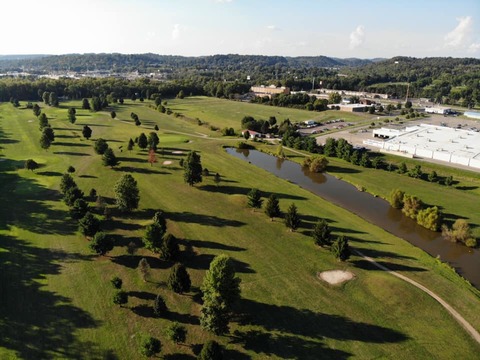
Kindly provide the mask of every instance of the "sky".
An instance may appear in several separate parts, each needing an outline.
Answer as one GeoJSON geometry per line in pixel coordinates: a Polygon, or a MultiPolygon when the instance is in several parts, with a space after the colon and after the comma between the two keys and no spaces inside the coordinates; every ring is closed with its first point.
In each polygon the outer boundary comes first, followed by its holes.
{"type": "Polygon", "coordinates": [[[81,0],[6,0],[0,7],[2,18],[0,22],[0,55],[19,54],[118,53],[130,54],[141,53],[193,56],[220,54],[242,54],[296,56],[318,56],[370,58],[402,56],[424,57],[441,56],[480,58],[480,0],[311,0],[81,0]]]}

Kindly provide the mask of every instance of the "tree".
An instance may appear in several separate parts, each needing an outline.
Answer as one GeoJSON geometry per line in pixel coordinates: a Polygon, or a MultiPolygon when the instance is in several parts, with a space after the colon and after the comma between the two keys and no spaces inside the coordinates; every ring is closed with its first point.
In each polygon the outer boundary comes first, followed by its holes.
{"type": "Polygon", "coordinates": [[[52,106],[57,107],[59,104],[58,98],[55,92],[50,92],[49,95],[49,101],[48,101],[50,106],[52,106]]]}
{"type": "Polygon", "coordinates": [[[52,143],[49,136],[47,134],[43,133],[42,132],[42,136],[40,138],[40,144],[41,148],[47,150],[50,146],[52,143]]]}
{"type": "Polygon", "coordinates": [[[248,201],[247,206],[253,208],[253,209],[260,208],[261,208],[263,201],[262,197],[261,199],[261,194],[259,190],[255,188],[252,188],[247,195],[248,201]]]}
{"type": "Polygon", "coordinates": [[[117,276],[114,276],[110,281],[110,282],[115,289],[121,289],[122,287],[123,282],[122,279],[117,276]]]}
{"type": "Polygon", "coordinates": [[[82,101],[82,109],[89,110],[90,110],[90,104],[87,98],[83,98],[82,101]]]}
{"type": "Polygon", "coordinates": [[[142,258],[139,262],[138,267],[137,267],[139,271],[144,282],[146,282],[150,274],[150,266],[146,258],[142,258]]]}
{"type": "Polygon", "coordinates": [[[240,279],[236,277],[231,260],[227,255],[222,254],[215,257],[205,275],[201,289],[203,293],[203,305],[201,311],[200,323],[203,328],[218,335],[228,331],[228,324],[232,305],[240,298],[240,279]]]}
{"type": "Polygon", "coordinates": [[[331,245],[332,242],[331,237],[331,231],[326,220],[324,219],[319,219],[316,223],[314,227],[312,236],[313,236],[315,244],[318,245],[322,247],[331,245]]]}
{"type": "Polygon", "coordinates": [[[150,336],[149,336],[142,340],[142,341],[140,349],[140,353],[145,356],[147,357],[151,357],[161,352],[161,344],[160,340],[157,339],[150,336]]]}
{"type": "Polygon", "coordinates": [[[128,303],[128,295],[125,291],[121,290],[117,292],[116,292],[112,300],[113,300],[113,303],[120,306],[121,307],[126,304],[128,303]]]}
{"type": "Polygon", "coordinates": [[[410,101],[406,101],[405,104],[405,108],[409,109],[412,108],[412,102],[410,101]]]}
{"type": "Polygon", "coordinates": [[[39,105],[38,104],[34,104],[32,108],[32,110],[35,116],[38,117],[40,115],[41,111],[41,109],[39,105]]]}
{"type": "Polygon", "coordinates": [[[158,317],[159,317],[166,314],[168,311],[166,304],[164,300],[160,294],[157,294],[157,295],[154,302],[153,308],[154,314],[158,317]]]}
{"type": "Polygon", "coordinates": [[[186,342],[187,330],[186,328],[175,321],[167,328],[166,332],[167,338],[177,344],[186,342]]]}
{"type": "Polygon", "coordinates": [[[112,149],[111,148],[107,148],[104,153],[102,157],[102,161],[104,166],[109,166],[112,168],[117,165],[118,165],[118,161],[112,149]]]}
{"type": "Polygon", "coordinates": [[[111,118],[114,119],[116,118],[116,112],[115,111],[111,111],[110,114],[111,118]]]}
{"type": "Polygon", "coordinates": [[[200,360],[223,360],[223,353],[221,345],[217,342],[213,340],[208,340],[203,346],[199,355],[197,359],[200,360]]]}
{"type": "Polygon", "coordinates": [[[102,138],[98,138],[95,142],[94,146],[94,150],[97,154],[102,155],[106,152],[105,151],[109,148],[107,141],[102,138]]]}
{"type": "Polygon", "coordinates": [[[432,182],[436,182],[438,180],[438,176],[436,172],[433,169],[432,172],[428,174],[428,181],[432,182]]]}
{"type": "Polygon", "coordinates": [[[360,161],[360,165],[367,168],[371,167],[371,162],[367,152],[364,152],[361,156],[360,161]]]}
{"type": "Polygon", "coordinates": [[[246,131],[244,131],[243,135],[246,141],[247,140],[250,138],[250,133],[247,129],[246,131]]]}
{"type": "Polygon", "coordinates": [[[55,139],[55,135],[53,130],[50,126],[46,126],[48,127],[43,128],[42,135],[43,136],[47,137],[51,144],[52,143],[53,143],[55,139]]]}
{"type": "Polygon", "coordinates": [[[89,210],[88,203],[82,198],[78,198],[73,202],[73,206],[70,209],[70,214],[73,219],[79,219],[83,218],[88,211],[89,210]]]}
{"type": "Polygon", "coordinates": [[[421,165],[415,165],[415,167],[408,172],[408,174],[410,177],[417,178],[421,178],[423,173],[422,174],[421,165]]]}
{"type": "Polygon", "coordinates": [[[447,176],[444,181],[444,183],[446,186],[450,186],[453,182],[453,177],[451,176],[447,176]]]}
{"type": "Polygon", "coordinates": [[[405,193],[403,200],[404,206],[403,204],[402,212],[407,216],[415,220],[416,220],[418,212],[420,211],[422,207],[422,203],[417,197],[406,194],[405,193]]]}
{"type": "Polygon", "coordinates": [[[472,236],[472,232],[470,227],[466,220],[462,219],[457,219],[450,230],[447,225],[442,225],[442,235],[444,238],[453,242],[460,242],[470,247],[476,247],[477,243],[476,239],[472,236]]]}
{"type": "Polygon", "coordinates": [[[182,90],[180,90],[177,95],[176,98],[181,99],[185,98],[184,97],[184,91],[182,90]]]}
{"type": "Polygon", "coordinates": [[[297,230],[300,225],[301,221],[300,217],[298,213],[296,205],[293,202],[288,208],[286,213],[285,216],[285,225],[292,231],[293,231],[297,230]]]}
{"type": "Polygon", "coordinates": [[[161,225],[154,223],[147,226],[146,229],[145,234],[143,238],[143,242],[146,248],[151,251],[155,253],[160,253],[162,245],[162,240],[166,230],[166,227],[161,225]]]}
{"type": "Polygon", "coordinates": [[[336,146],[336,140],[332,138],[327,138],[324,147],[324,155],[330,157],[335,156],[336,152],[335,150],[336,146]]]}
{"type": "Polygon", "coordinates": [[[176,238],[171,234],[167,233],[165,233],[162,239],[161,245],[160,248],[160,257],[162,260],[169,261],[175,260],[178,256],[180,252],[178,242],[176,238]]]}
{"type": "Polygon", "coordinates": [[[72,166],[70,165],[67,169],[67,173],[75,173],[76,169],[72,166]]]}
{"type": "Polygon", "coordinates": [[[416,220],[418,224],[424,227],[433,231],[438,231],[440,228],[442,220],[442,216],[437,206],[433,207],[429,207],[418,211],[416,220]]]}
{"type": "Polygon", "coordinates": [[[67,190],[68,190],[73,187],[77,187],[77,185],[70,174],[66,173],[62,175],[62,176],[60,184],[60,188],[63,194],[65,194],[67,190]]]}
{"type": "Polygon", "coordinates": [[[83,218],[79,220],[79,230],[84,236],[89,237],[93,237],[100,229],[100,222],[92,213],[88,212],[87,212],[83,218]]]}
{"type": "Polygon", "coordinates": [[[39,127],[40,131],[44,131],[42,130],[49,125],[48,119],[45,113],[41,113],[39,117],[38,116],[39,123],[39,127]]]}
{"type": "Polygon", "coordinates": [[[186,160],[185,160],[183,165],[184,171],[184,181],[191,186],[195,185],[194,184],[202,182],[202,168],[200,156],[194,151],[190,151],[187,156],[186,160]]]}
{"type": "Polygon", "coordinates": [[[330,93],[328,97],[328,103],[331,104],[339,104],[342,100],[342,99],[341,95],[337,92],[332,92],[334,93],[330,93]]]}
{"type": "Polygon", "coordinates": [[[49,92],[45,91],[44,93],[43,91],[42,99],[44,103],[48,105],[49,101],[49,92]]]}
{"type": "Polygon", "coordinates": [[[155,125],[154,128],[155,131],[158,131],[159,129],[158,125],[155,125]]]}
{"type": "Polygon", "coordinates": [[[405,195],[406,194],[402,191],[398,189],[393,189],[390,194],[390,198],[389,199],[390,205],[394,208],[399,209],[403,208],[403,199],[405,195]]]}
{"type": "Polygon", "coordinates": [[[92,240],[89,244],[90,249],[95,253],[99,255],[104,255],[108,252],[112,250],[114,245],[112,237],[103,232],[97,232],[94,236],[92,240]]]}
{"type": "Polygon", "coordinates": [[[156,154],[154,149],[150,149],[149,152],[148,157],[148,161],[151,165],[152,167],[154,163],[157,162],[156,158],[156,154]]]}
{"type": "Polygon", "coordinates": [[[129,151],[133,150],[134,144],[133,140],[130,138],[127,146],[127,150],[129,151]]]}
{"type": "Polygon", "coordinates": [[[325,171],[329,162],[325,156],[315,156],[311,157],[307,157],[304,159],[303,166],[308,167],[311,172],[319,173],[325,171]]]}
{"type": "Polygon", "coordinates": [[[371,163],[373,168],[376,169],[378,169],[382,167],[383,165],[383,159],[378,156],[377,156],[373,158],[371,163]]]}
{"type": "Polygon", "coordinates": [[[408,171],[407,164],[406,166],[405,162],[404,162],[400,163],[400,164],[398,168],[398,173],[400,174],[404,174],[408,171]]]}
{"type": "Polygon", "coordinates": [[[176,293],[182,294],[190,291],[191,283],[190,277],[184,265],[179,263],[176,263],[171,270],[168,278],[167,283],[168,288],[176,293]]]}
{"type": "Polygon", "coordinates": [[[267,201],[265,208],[265,212],[272,220],[276,217],[280,217],[281,213],[281,211],[279,205],[279,201],[276,195],[275,194],[271,194],[267,201]]]}
{"type": "Polygon", "coordinates": [[[24,164],[24,168],[27,170],[29,170],[33,171],[39,168],[39,166],[37,162],[36,162],[32,159],[27,159],[24,164]]]}
{"type": "Polygon", "coordinates": [[[92,135],[92,131],[90,127],[86,125],[83,127],[82,134],[88,141],[92,135]]]}
{"type": "Polygon", "coordinates": [[[150,132],[148,136],[148,145],[150,149],[157,150],[157,147],[160,141],[160,140],[156,132],[150,132]]]}
{"type": "Polygon", "coordinates": [[[116,183],[114,187],[115,196],[116,204],[120,211],[129,212],[137,208],[140,199],[138,186],[136,180],[129,174],[124,174],[116,183]]]}
{"type": "Polygon", "coordinates": [[[341,235],[337,237],[337,238],[333,243],[331,247],[331,250],[335,257],[341,261],[347,261],[350,256],[350,251],[349,247],[348,240],[344,235],[341,235]]]}
{"type": "Polygon", "coordinates": [[[63,200],[67,206],[72,207],[74,206],[75,202],[79,199],[83,199],[84,194],[83,193],[77,186],[69,188],[69,189],[64,193],[63,200]]]}
{"type": "Polygon", "coordinates": [[[216,173],[214,176],[214,181],[217,187],[218,187],[221,181],[221,177],[219,173],[216,173]]]}
{"type": "Polygon", "coordinates": [[[143,133],[142,132],[138,138],[138,143],[137,143],[140,149],[146,149],[148,146],[148,140],[145,134],[143,133]]]}

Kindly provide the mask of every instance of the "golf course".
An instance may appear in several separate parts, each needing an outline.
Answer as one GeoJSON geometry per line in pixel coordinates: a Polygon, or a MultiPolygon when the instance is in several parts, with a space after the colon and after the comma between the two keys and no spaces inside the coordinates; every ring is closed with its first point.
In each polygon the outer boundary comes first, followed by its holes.
{"type": "MultiPolygon", "coordinates": [[[[222,136],[218,129],[233,127],[238,134],[242,117],[289,119],[293,121],[312,119],[312,112],[203,97],[166,99],[171,115],[157,111],[150,100],[144,102],[128,100],[97,112],[82,109],[82,101],[61,101],[57,108],[38,102],[56,136],[48,150],[40,146],[39,120],[21,99],[19,107],[0,102],[0,346],[0,359],[141,359],[140,344],[147,335],[160,340],[163,359],[195,359],[206,341],[215,340],[223,347],[224,359],[431,359],[478,359],[480,345],[436,300],[415,286],[374,265],[359,253],[429,289],[443,299],[475,329],[480,332],[480,292],[457,274],[449,265],[338,206],[332,204],[290,182],[227,154],[224,148],[246,140],[235,136],[222,136]],[[200,326],[202,299],[200,288],[211,261],[221,253],[229,256],[240,280],[241,299],[234,304],[229,333],[217,337],[200,326]],[[69,167],[75,168],[71,174],[105,232],[114,239],[114,248],[103,256],[95,254],[62,200],[61,179],[69,167]],[[156,211],[163,211],[168,231],[178,239],[180,254],[177,261],[185,265],[192,282],[191,291],[178,295],[166,286],[174,261],[165,261],[142,245],[145,231],[156,211]],[[270,219],[262,210],[247,207],[247,195],[252,188],[260,189],[264,200],[276,194],[283,212],[293,203],[298,209],[302,223],[296,231],[289,231],[281,218],[270,219]],[[311,232],[318,219],[326,219],[334,236],[345,235],[353,252],[347,261],[338,261],[327,248],[316,246],[311,232]],[[126,214],[115,206],[115,184],[127,172],[137,181],[140,197],[139,208],[126,214]],[[199,154],[204,172],[202,182],[190,186],[184,182],[184,170],[180,163],[191,150],[199,154]],[[136,145],[128,151],[129,140],[155,131],[160,141],[153,160],[149,151],[136,145]],[[98,138],[105,139],[119,162],[117,166],[104,166],[93,145],[98,138]],[[351,274],[346,281],[334,285],[323,280],[318,274],[337,269],[351,274]],[[175,322],[184,326],[187,331],[186,341],[175,344],[165,332],[175,322]],[[112,301],[116,291],[110,281],[119,276],[129,300],[122,307],[112,301]],[[169,312],[157,317],[151,309],[158,294],[164,299],[169,312]],[[151,269],[145,279],[137,268],[141,259],[146,259],[151,269]],[[103,200],[109,216],[98,210],[98,198],[89,196],[92,188],[103,200]],[[33,171],[23,168],[27,159],[32,159],[40,166],[33,171]],[[76,108],[76,122],[69,122],[67,110],[76,108]],[[90,140],[81,135],[85,125],[93,131],[90,140]],[[141,125],[132,120],[131,113],[137,114],[141,125]]],[[[474,236],[480,237],[479,174],[434,164],[421,164],[426,171],[434,169],[442,176],[453,174],[456,186],[448,187],[385,171],[362,168],[332,157],[326,171],[386,199],[394,187],[418,196],[426,203],[440,206],[448,219],[465,218],[471,224],[474,236]]],[[[323,121],[338,117],[339,111],[315,112],[314,120],[323,121]]],[[[369,122],[365,114],[341,114],[348,122],[369,122]]],[[[276,144],[249,142],[265,151],[275,152],[276,144]]],[[[302,156],[286,149],[286,156],[301,163],[302,156]]]]}

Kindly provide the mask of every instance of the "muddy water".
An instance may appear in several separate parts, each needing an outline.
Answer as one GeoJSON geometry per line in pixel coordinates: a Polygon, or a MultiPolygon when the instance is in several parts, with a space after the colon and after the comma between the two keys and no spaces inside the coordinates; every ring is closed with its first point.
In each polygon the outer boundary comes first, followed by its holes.
{"type": "Polygon", "coordinates": [[[411,219],[403,215],[401,211],[393,208],[385,200],[357,190],[353,185],[327,174],[312,173],[293,162],[279,159],[273,156],[254,150],[241,150],[230,148],[226,151],[232,155],[270,172],[281,178],[288,180],[313,193],[358,215],[366,220],[407,241],[422,249],[433,256],[439,256],[442,260],[450,263],[456,270],[476,287],[480,289],[480,251],[470,249],[462,245],[452,243],[443,239],[440,233],[431,231],[424,228],[411,219]]]}

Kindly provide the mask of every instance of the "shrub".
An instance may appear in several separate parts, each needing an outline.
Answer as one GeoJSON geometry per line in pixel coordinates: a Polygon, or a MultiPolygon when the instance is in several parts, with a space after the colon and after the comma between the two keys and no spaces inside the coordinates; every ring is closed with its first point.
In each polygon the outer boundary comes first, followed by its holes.
{"type": "Polygon", "coordinates": [[[204,344],[200,353],[198,357],[198,360],[222,360],[223,358],[222,348],[220,344],[213,340],[210,340],[204,344]]]}
{"type": "Polygon", "coordinates": [[[113,287],[117,289],[121,289],[122,287],[123,282],[122,279],[117,276],[114,276],[110,281],[113,287]]]}
{"type": "Polygon", "coordinates": [[[419,211],[416,219],[418,224],[424,227],[433,231],[438,231],[441,225],[442,217],[438,207],[434,206],[435,207],[429,207],[425,209],[419,211]]]}
{"type": "Polygon", "coordinates": [[[403,208],[404,202],[403,204],[403,199],[405,195],[406,194],[402,191],[398,189],[393,189],[390,194],[390,198],[389,199],[390,205],[394,208],[399,209],[403,208]]]}
{"type": "Polygon", "coordinates": [[[157,339],[150,336],[144,338],[140,346],[140,353],[145,356],[147,357],[151,357],[156,354],[158,354],[161,350],[161,344],[160,340],[157,339]]]}
{"type": "Polygon", "coordinates": [[[154,314],[158,317],[159,317],[167,313],[168,310],[166,304],[164,300],[160,294],[158,294],[155,299],[153,307],[154,314]]]}
{"type": "Polygon", "coordinates": [[[122,305],[127,304],[128,302],[128,294],[124,291],[120,290],[114,295],[113,299],[113,303],[122,307],[122,305]]]}

